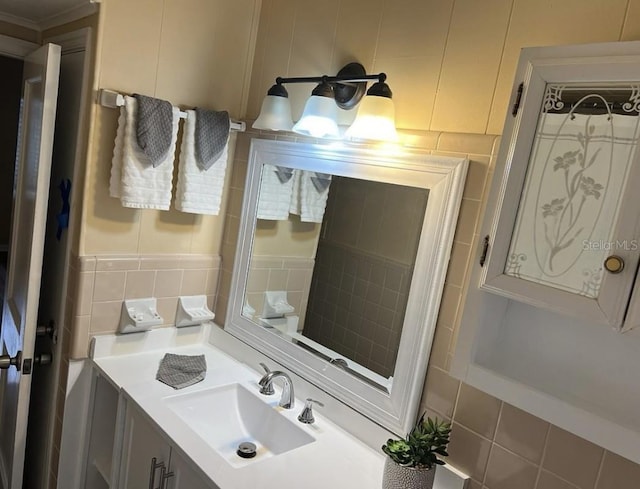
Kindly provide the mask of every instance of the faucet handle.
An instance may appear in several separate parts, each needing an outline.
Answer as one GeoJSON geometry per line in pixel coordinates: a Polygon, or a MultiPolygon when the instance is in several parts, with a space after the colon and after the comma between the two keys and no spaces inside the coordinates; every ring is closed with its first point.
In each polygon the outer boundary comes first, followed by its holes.
{"type": "Polygon", "coordinates": [[[313,424],[315,421],[313,414],[312,406],[314,403],[322,407],[324,407],[323,403],[313,399],[307,397],[305,404],[305,406],[301,413],[298,417],[298,421],[305,424],[313,424]]]}
{"type": "Polygon", "coordinates": [[[264,369],[265,373],[265,375],[261,380],[260,384],[261,386],[260,393],[264,395],[271,395],[275,394],[275,391],[272,382],[265,382],[264,385],[262,381],[265,377],[265,376],[271,373],[271,371],[268,366],[264,363],[260,362],[260,366],[264,369]]]}

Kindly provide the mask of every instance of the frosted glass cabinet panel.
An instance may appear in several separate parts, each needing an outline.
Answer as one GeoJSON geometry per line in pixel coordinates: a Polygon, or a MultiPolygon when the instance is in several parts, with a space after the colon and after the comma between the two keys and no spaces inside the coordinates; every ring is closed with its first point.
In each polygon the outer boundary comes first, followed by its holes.
{"type": "Polygon", "coordinates": [[[639,256],[640,164],[638,145],[640,134],[640,43],[611,43],[608,48],[620,51],[614,55],[601,51],[602,45],[523,49],[514,89],[512,114],[507,120],[500,154],[498,204],[491,233],[486,240],[487,246],[481,288],[526,303],[595,321],[623,330],[636,326],[627,312],[636,310],[631,297],[635,282],[639,256]]]}

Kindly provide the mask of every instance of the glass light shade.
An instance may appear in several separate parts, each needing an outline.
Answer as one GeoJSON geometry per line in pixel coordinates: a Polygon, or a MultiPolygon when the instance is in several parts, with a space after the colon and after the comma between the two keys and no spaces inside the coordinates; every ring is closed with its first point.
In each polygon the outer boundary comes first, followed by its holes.
{"type": "Polygon", "coordinates": [[[289,98],[280,96],[268,95],[263,100],[259,117],[254,122],[252,127],[256,129],[262,129],[278,131],[291,131],[293,127],[293,123],[289,98]]]}
{"type": "Polygon", "coordinates": [[[297,133],[319,138],[324,137],[330,137],[337,138],[339,135],[339,129],[336,121],[338,113],[338,109],[333,97],[329,97],[312,95],[307,101],[301,118],[293,127],[293,131],[297,133]]]}
{"type": "Polygon", "coordinates": [[[398,141],[398,137],[395,126],[395,114],[394,105],[392,99],[388,97],[367,95],[363,99],[359,106],[357,115],[353,123],[346,132],[346,138],[351,139],[374,140],[394,142],[398,141]]]}

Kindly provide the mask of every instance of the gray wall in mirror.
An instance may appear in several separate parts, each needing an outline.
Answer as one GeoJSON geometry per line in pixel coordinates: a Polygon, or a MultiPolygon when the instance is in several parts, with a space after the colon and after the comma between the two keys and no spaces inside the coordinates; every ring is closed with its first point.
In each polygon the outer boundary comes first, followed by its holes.
{"type": "Polygon", "coordinates": [[[392,376],[397,355],[412,274],[429,190],[342,177],[333,177],[317,251],[302,334],[346,357],[387,378],[392,376]]]}

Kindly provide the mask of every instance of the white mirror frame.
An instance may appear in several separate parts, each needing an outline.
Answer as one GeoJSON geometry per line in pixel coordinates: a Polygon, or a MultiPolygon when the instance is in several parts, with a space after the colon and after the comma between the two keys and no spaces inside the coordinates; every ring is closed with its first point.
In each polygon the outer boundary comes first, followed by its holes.
{"type": "Polygon", "coordinates": [[[410,150],[398,147],[374,149],[345,145],[323,145],[254,139],[251,144],[240,228],[225,330],[372,420],[394,433],[404,436],[415,422],[422,392],[432,342],[468,166],[468,159],[429,155],[423,151],[410,150]],[[386,392],[344,371],[270,330],[265,329],[242,315],[256,219],[256,208],[263,164],[275,165],[428,189],[429,193],[407,306],[391,390],[386,392]]]}

